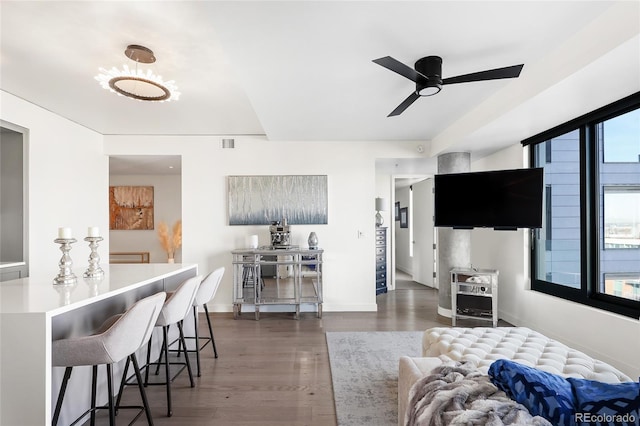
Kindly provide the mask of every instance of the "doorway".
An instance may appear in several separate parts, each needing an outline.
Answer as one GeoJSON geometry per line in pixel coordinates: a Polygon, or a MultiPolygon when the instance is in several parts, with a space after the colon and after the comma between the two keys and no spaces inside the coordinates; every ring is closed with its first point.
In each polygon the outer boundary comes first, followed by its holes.
{"type": "Polygon", "coordinates": [[[0,262],[0,281],[24,278],[29,275],[28,254],[28,155],[27,144],[28,130],[4,121],[0,121],[0,262]]]}
{"type": "Polygon", "coordinates": [[[393,176],[394,195],[393,200],[395,212],[400,213],[394,223],[392,235],[393,247],[391,264],[395,267],[392,276],[392,285],[395,290],[397,282],[403,283],[407,275],[414,282],[426,287],[437,288],[437,282],[435,278],[436,267],[435,236],[435,229],[433,225],[433,176],[425,175],[417,176],[393,176]]]}
{"type": "MultiPolygon", "coordinates": [[[[164,222],[167,232],[163,234],[168,236],[167,240],[173,245],[173,236],[179,231],[173,227],[182,219],[182,157],[178,155],[111,155],[110,159],[109,183],[110,187],[147,187],[152,195],[152,218],[151,227],[147,226],[143,229],[117,230],[110,229],[110,244],[109,251],[112,262],[122,262],[167,263],[170,258],[159,237],[160,230],[159,225],[164,222]]],[[[182,263],[182,248],[178,247],[173,254],[173,262],[182,263]]]]}

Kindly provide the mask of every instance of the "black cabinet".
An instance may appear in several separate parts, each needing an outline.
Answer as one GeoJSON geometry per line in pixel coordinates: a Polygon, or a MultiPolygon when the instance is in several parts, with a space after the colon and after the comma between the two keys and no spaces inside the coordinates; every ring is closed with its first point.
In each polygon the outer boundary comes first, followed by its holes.
{"type": "Polygon", "coordinates": [[[376,295],[383,293],[387,293],[387,255],[386,251],[387,245],[387,228],[377,227],[375,233],[376,266],[376,295]]]}

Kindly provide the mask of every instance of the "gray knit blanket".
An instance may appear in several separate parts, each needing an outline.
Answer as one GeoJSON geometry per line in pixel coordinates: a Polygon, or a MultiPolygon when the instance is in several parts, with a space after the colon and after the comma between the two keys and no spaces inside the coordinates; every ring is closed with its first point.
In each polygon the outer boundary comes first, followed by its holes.
{"type": "Polygon", "coordinates": [[[435,368],[430,374],[417,381],[412,387],[404,425],[411,426],[470,425],[487,425],[491,426],[508,425],[521,425],[552,426],[547,420],[538,416],[533,417],[524,406],[510,399],[507,395],[492,384],[488,376],[469,365],[462,365],[458,363],[451,363],[435,368]]]}

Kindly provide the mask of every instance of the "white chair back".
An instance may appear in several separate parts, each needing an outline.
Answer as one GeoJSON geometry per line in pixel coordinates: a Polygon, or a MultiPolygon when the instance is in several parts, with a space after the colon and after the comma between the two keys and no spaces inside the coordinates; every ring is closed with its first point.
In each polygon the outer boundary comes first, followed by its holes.
{"type": "Polygon", "coordinates": [[[121,361],[145,345],[149,340],[166,298],[166,293],[161,292],[140,300],[133,305],[124,313],[109,318],[93,335],[57,340],[52,343],[52,365],[57,366],[68,366],[109,364],[121,361]]]}
{"type": "Polygon", "coordinates": [[[193,304],[194,299],[202,279],[201,275],[187,279],[180,285],[165,302],[160,315],[156,323],[157,326],[164,326],[176,323],[184,319],[189,312],[193,304]]]}
{"type": "Polygon", "coordinates": [[[202,282],[194,300],[193,306],[201,306],[205,304],[213,299],[218,289],[225,271],[225,267],[221,267],[216,269],[206,276],[202,282]]]}

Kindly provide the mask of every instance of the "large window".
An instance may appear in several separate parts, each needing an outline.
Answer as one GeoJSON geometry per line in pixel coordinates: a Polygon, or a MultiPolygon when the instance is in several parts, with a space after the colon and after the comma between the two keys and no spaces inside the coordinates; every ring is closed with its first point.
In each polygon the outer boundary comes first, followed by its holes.
{"type": "Polygon", "coordinates": [[[531,149],[531,166],[544,168],[545,199],[543,227],[532,232],[532,289],[585,304],[636,318],[640,315],[640,92],[627,98],[523,141],[531,149]]]}

